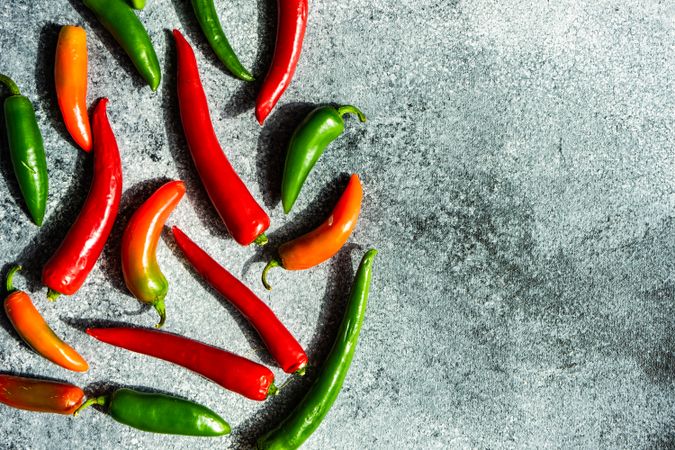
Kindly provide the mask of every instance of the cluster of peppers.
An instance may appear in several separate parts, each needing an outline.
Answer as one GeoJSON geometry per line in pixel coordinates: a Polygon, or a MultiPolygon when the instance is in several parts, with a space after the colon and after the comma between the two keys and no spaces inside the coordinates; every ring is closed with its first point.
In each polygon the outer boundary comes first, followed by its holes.
{"type": "MultiPolygon", "coordinates": [[[[61,244],[42,269],[42,281],[48,288],[48,299],[77,293],[101,254],[118,213],[122,190],[122,167],[117,143],[106,113],[108,99],[102,98],[94,107],[90,121],[87,111],[87,59],[86,31],[76,26],[64,26],[60,33],[55,56],[55,80],[58,103],[66,128],[76,144],[86,152],[93,151],[93,178],[87,199],[61,244]]],[[[201,180],[216,211],[236,243],[266,245],[270,220],[224,155],[214,131],[193,50],[180,31],[173,30],[177,51],[177,93],[181,119],[188,147],[201,180]]],[[[201,436],[220,436],[231,431],[226,421],[206,407],[172,396],[124,389],[87,399],[81,388],[65,383],[0,374],[0,402],[17,408],[72,415],[93,404],[105,407],[113,419],[136,428],[153,432],[201,436]]],[[[87,333],[100,341],[180,365],[248,398],[261,401],[278,392],[273,372],[263,365],[204,343],[153,328],[87,328],[87,333]]],[[[338,395],[350,365],[365,313],[375,251],[371,248],[362,258],[335,344],[307,394],[290,415],[258,441],[259,448],[297,448],[315,431],[338,395]]],[[[121,262],[125,284],[136,299],[154,307],[160,318],[156,328],[161,328],[167,318],[165,300],[169,285],[158,264],[155,253],[164,224],[185,193],[183,181],[169,181],[154,192],[130,217],[121,240],[121,262]]],[[[196,272],[237,308],[257,332],[278,365],[287,373],[304,376],[309,363],[305,351],[268,305],[175,226],[171,230],[176,243],[196,272]]],[[[37,226],[43,223],[46,206],[48,183],[44,146],[31,103],[8,76],[0,75],[0,81],[11,93],[4,103],[8,141],[13,167],[29,213],[37,226]]],[[[278,257],[268,262],[261,275],[264,286],[271,290],[266,274],[274,266],[296,271],[311,268],[333,257],[346,242],[357,224],[363,194],[359,176],[353,175],[329,217],[319,227],[278,247],[278,257]]],[[[289,143],[281,189],[283,209],[289,214],[309,173],[327,146],[344,131],[344,116],[353,113],[364,123],[365,115],[352,105],[338,107],[326,106],[313,110],[297,128],[289,143]]],[[[277,44],[271,67],[257,99],[256,116],[261,125],[289,84],[299,57],[307,18],[307,0],[280,1],[277,44]]],[[[4,306],[8,318],[22,339],[41,356],[67,369],[79,372],[88,370],[88,362],[53,332],[32,303],[28,294],[13,287],[13,277],[22,268],[16,265],[7,275],[4,306]]],[[[121,45],[154,91],[160,83],[159,63],[147,33],[132,8],[143,9],[145,0],[82,0],[121,45]]],[[[233,52],[220,26],[212,0],[191,0],[198,21],[216,55],[235,76],[245,81],[254,80],[233,52]]]]}

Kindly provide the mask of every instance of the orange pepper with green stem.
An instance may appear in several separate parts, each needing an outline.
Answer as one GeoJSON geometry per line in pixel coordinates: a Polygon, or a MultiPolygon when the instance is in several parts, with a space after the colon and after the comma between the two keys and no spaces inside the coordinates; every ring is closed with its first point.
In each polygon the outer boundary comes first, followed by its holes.
{"type": "Polygon", "coordinates": [[[15,266],[10,271],[7,277],[6,284],[8,295],[4,301],[4,308],[8,318],[17,332],[24,341],[39,354],[45,358],[69,370],[80,372],[85,372],[89,369],[87,362],[72,348],[60,339],[48,325],[35,307],[27,293],[13,288],[13,278],[16,272],[21,270],[21,266],[15,266]]]}
{"type": "Polygon", "coordinates": [[[320,226],[308,233],[280,246],[278,250],[279,258],[270,260],[264,269],[262,275],[262,282],[267,289],[271,291],[271,287],[267,280],[267,272],[274,267],[281,267],[287,270],[304,270],[315,266],[331,258],[340,250],[354,230],[360,213],[363,193],[361,184],[358,176],[353,173],[346,188],[331,214],[320,226]]]}
{"type": "Polygon", "coordinates": [[[122,266],[125,283],[133,295],[139,300],[154,307],[160,316],[160,322],[155,326],[159,328],[164,324],[166,317],[165,304],[164,300],[168,290],[168,282],[159,267],[156,257],[157,246],[164,224],[185,193],[185,184],[181,181],[171,181],[162,186],[137,209],[129,221],[122,237],[122,266]]]}
{"type": "Polygon", "coordinates": [[[76,26],[64,26],[60,31],[56,50],[55,67],[54,71],[57,99],[67,130],[76,143],[84,150],[88,152],[92,150],[92,134],[86,105],[87,93],[87,69],[88,59],[86,39],[86,33],[83,28],[76,26]]]}

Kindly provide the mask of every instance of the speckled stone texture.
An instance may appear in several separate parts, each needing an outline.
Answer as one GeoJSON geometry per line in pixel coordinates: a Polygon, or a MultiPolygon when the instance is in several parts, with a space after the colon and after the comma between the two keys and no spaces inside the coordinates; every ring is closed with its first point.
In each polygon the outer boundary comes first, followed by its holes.
{"type": "MultiPolygon", "coordinates": [[[[139,16],[146,25],[161,61],[163,80],[156,94],[146,87],[120,48],[78,0],[3,0],[0,5],[0,72],[10,74],[34,103],[45,140],[51,185],[46,223],[40,230],[30,223],[21,205],[2,134],[0,166],[0,247],[4,272],[17,260],[27,267],[16,283],[31,292],[50,325],[88,359],[92,369],[85,375],[68,372],[41,359],[20,342],[4,317],[0,321],[0,371],[69,380],[94,393],[122,385],[169,392],[208,405],[233,424],[233,435],[215,440],[153,435],[129,429],[94,409],[75,419],[0,408],[0,448],[17,449],[101,448],[158,449],[250,448],[254,439],[284,416],[300,398],[309,381],[294,382],[280,396],[264,403],[252,402],[171,364],[106,346],[82,333],[86,325],[109,321],[151,326],[157,317],[127,294],[120,274],[119,239],[129,214],[165,179],[182,178],[189,193],[170,219],[269,302],[316,362],[323,360],[334,338],[355,268],[366,247],[378,247],[371,299],[356,356],[340,397],[306,449],[578,448],[675,448],[674,352],[675,170],[674,146],[675,82],[675,7],[664,1],[390,0],[312,1],[303,55],[293,83],[263,128],[253,120],[254,89],[228,76],[201,36],[187,0],[151,0],[139,16]],[[80,24],[88,30],[90,59],[90,98],[110,97],[109,115],[121,149],[125,181],[121,214],[101,260],[77,295],[49,304],[39,280],[40,268],[57,246],[87,194],[92,161],[68,139],[55,102],[52,71],[57,32],[63,24],[80,24]],[[270,249],[240,248],[228,237],[202,190],[187,150],[176,108],[174,48],[169,29],[181,28],[195,48],[218,137],[233,165],[271,214],[270,249]],[[274,245],[318,225],[332,207],[352,171],[361,175],[364,186],[363,214],[349,245],[331,261],[305,273],[272,272],[273,293],[265,293],[258,276],[274,245]],[[291,216],[284,216],[278,197],[285,147],[293,127],[315,103],[355,103],[369,115],[365,126],[350,118],[345,135],[330,147],[310,177],[291,216]]],[[[272,362],[255,333],[225,301],[195,276],[167,234],[158,249],[158,259],[170,283],[167,330],[206,341],[272,366],[281,383],[287,378],[272,362]]],[[[243,63],[261,78],[272,56],[276,15],[275,0],[218,0],[220,18],[243,63]]]]}

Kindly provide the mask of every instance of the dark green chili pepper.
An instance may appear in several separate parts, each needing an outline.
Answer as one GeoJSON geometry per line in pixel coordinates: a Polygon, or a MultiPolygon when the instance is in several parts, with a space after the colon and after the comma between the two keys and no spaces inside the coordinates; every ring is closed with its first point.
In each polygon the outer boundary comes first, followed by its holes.
{"type": "Polygon", "coordinates": [[[285,213],[289,213],[298,196],[307,177],[326,147],[344,131],[344,124],[343,115],[351,113],[356,114],[362,123],[366,121],[365,115],[357,108],[349,105],[336,108],[331,106],[325,106],[314,109],[295,130],[290,141],[286,158],[281,190],[282,203],[285,213]]]}
{"type": "Polygon", "coordinates": [[[42,136],[37,123],[35,112],[31,103],[26,97],[21,95],[19,88],[10,78],[4,75],[0,75],[0,83],[4,84],[10,91],[11,95],[4,101],[4,112],[11,160],[19,186],[33,221],[40,227],[43,223],[48,193],[48,183],[47,166],[42,136]]]}
{"type": "Polygon", "coordinates": [[[377,253],[376,249],[371,249],[364,255],[356,275],[350,294],[345,314],[338,333],[337,338],[313,385],[301,401],[286,419],[274,429],[263,436],[258,441],[258,449],[290,450],[300,447],[311,434],[316,430],[338,396],[351,363],[365,314],[372,272],[373,259],[377,253]]]}
{"type": "Polygon", "coordinates": [[[138,71],[154,91],[158,88],[161,77],[159,62],[154,48],[146,30],[129,4],[122,0],[83,0],[84,5],[93,11],[99,21],[113,36],[130,58],[138,71]]]}
{"type": "Polygon", "coordinates": [[[115,391],[110,396],[100,396],[88,400],[74,412],[76,416],[84,409],[94,404],[107,407],[108,414],[115,420],[126,425],[145,431],[158,433],[197,436],[220,436],[230,433],[230,425],[217,414],[208,408],[199,404],[164,394],[146,393],[123,388],[115,391]]]}
{"type": "Polygon", "coordinates": [[[211,47],[221,61],[231,73],[240,79],[246,81],[253,81],[254,77],[243,67],[226,37],[221,26],[213,0],[191,0],[194,11],[200,26],[211,47]]]}

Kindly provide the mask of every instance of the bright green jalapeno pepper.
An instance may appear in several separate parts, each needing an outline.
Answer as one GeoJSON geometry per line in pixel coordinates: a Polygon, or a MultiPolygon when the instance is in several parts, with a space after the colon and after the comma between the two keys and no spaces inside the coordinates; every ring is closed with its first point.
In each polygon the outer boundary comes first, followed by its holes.
{"type": "Polygon", "coordinates": [[[17,180],[28,210],[34,222],[40,227],[43,223],[48,193],[48,183],[47,166],[42,136],[37,123],[35,112],[31,103],[26,97],[21,95],[18,87],[10,78],[4,75],[0,75],[0,82],[8,88],[11,94],[4,102],[5,121],[11,160],[17,180]]]}
{"type": "Polygon", "coordinates": [[[153,91],[157,91],[161,78],[161,73],[158,58],[146,30],[129,4],[124,0],[83,0],[84,5],[92,11],[101,23],[113,36],[130,58],[137,70],[147,82],[153,91]]]}
{"type": "Polygon", "coordinates": [[[363,257],[356,275],[350,294],[344,317],[339,329],[336,341],[321,369],[315,382],[306,395],[286,419],[274,429],[263,436],[258,441],[258,450],[287,450],[296,449],[301,446],[318,427],[338,396],[351,363],[365,314],[372,274],[372,266],[374,258],[377,253],[376,249],[370,249],[363,257]]]}
{"type": "Polygon", "coordinates": [[[349,105],[336,108],[331,106],[325,106],[314,109],[303,121],[294,132],[288,147],[282,182],[281,193],[282,203],[285,213],[289,213],[298,196],[307,177],[327,146],[344,132],[344,123],[343,116],[350,113],[356,114],[362,123],[366,121],[365,115],[357,108],[349,105]]]}
{"type": "Polygon", "coordinates": [[[74,412],[76,416],[84,409],[94,404],[103,406],[107,408],[107,413],[115,420],[126,425],[145,431],[157,433],[196,436],[220,436],[230,433],[230,425],[217,414],[205,406],[186,400],[163,394],[153,393],[145,393],[123,388],[117,390],[110,395],[96,397],[88,400],[74,412]]]}

